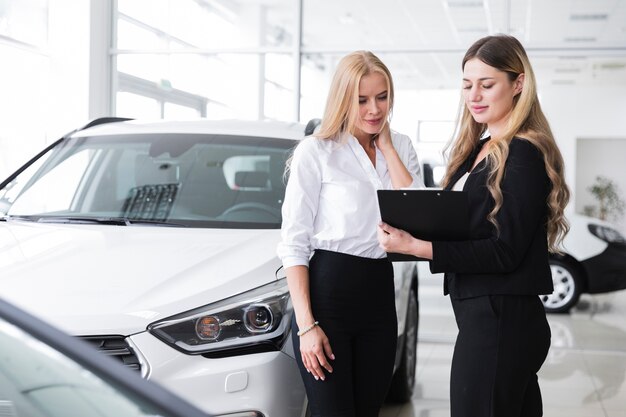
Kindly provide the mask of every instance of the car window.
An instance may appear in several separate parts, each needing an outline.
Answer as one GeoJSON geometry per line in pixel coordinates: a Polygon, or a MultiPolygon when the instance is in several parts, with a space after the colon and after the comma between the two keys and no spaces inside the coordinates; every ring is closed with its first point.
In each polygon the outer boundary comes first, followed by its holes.
{"type": "Polygon", "coordinates": [[[53,212],[63,210],[69,210],[79,182],[81,178],[77,173],[85,172],[89,162],[88,150],[83,150],[72,155],[49,171],[36,182],[31,185],[13,205],[13,211],[27,214],[53,212]]]}
{"type": "Polygon", "coordinates": [[[198,227],[241,228],[279,228],[281,221],[280,211],[285,191],[283,175],[286,161],[296,142],[291,140],[220,135],[176,134],[128,135],[70,139],[62,142],[36,170],[26,170],[12,182],[13,191],[0,189],[0,208],[8,215],[53,219],[72,218],[127,219],[133,221],[169,222],[173,224],[198,227]]]}
{"type": "Polygon", "coordinates": [[[120,417],[137,417],[162,415],[161,411],[121,390],[111,383],[100,378],[67,357],[0,318],[0,343],[2,347],[0,355],[0,414],[9,416],[32,417],[120,417]]]}

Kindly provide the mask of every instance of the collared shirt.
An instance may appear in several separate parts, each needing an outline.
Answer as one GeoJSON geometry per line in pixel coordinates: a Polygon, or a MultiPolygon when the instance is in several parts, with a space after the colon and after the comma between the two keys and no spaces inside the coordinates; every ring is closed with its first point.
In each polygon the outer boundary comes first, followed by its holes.
{"type": "MultiPolygon", "coordinates": [[[[376,190],[393,188],[389,171],[382,152],[376,147],[376,166],[374,166],[363,148],[354,136],[347,134],[340,138],[332,139],[305,138],[296,148],[291,162],[289,179],[282,209],[283,222],[281,234],[282,240],[278,247],[277,252],[285,268],[297,265],[308,265],[309,259],[315,249],[322,249],[370,258],[382,258],[387,255],[379,246],[376,232],[380,217],[376,190]]],[[[400,158],[413,178],[411,188],[423,187],[418,159],[411,142],[407,136],[392,132],[392,142],[400,158]]]]}
{"type": "Polygon", "coordinates": [[[458,179],[451,189],[453,191],[463,191],[464,186],[468,178],[470,173],[466,172],[463,176],[458,179]]]}

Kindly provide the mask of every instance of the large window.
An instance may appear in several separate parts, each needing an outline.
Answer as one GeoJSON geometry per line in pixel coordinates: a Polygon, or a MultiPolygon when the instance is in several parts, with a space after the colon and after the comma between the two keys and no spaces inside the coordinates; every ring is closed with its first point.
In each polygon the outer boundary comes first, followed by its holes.
{"type": "MultiPolygon", "coordinates": [[[[198,116],[209,118],[267,119],[306,122],[311,119],[322,117],[331,77],[338,62],[348,51],[381,48],[377,53],[390,68],[396,81],[397,106],[394,115],[394,128],[417,139],[419,120],[438,120],[443,107],[448,123],[453,117],[457,103],[448,99],[431,101],[423,107],[425,112],[414,111],[419,88],[441,89],[439,72],[449,61],[460,62],[459,50],[441,54],[411,53],[393,50],[396,38],[411,30],[409,16],[404,16],[402,25],[393,25],[385,20],[390,14],[387,6],[366,0],[369,15],[375,14],[369,7],[380,7],[380,22],[373,24],[364,20],[364,12],[351,10],[354,4],[333,4],[333,13],[329,13],[330,2],[324,1],[317,7],[313,0],[117,0],[117,8],[114,12],[115,30],[113,38],[114,86],[114,111],[117,116],[151,118],[182,118],[198,116]],[[392,25],[394,29],[390,37],[384,34],[392,25]]],[[[414,41],[405,35],[406,45],[414,41]]]]}
{"type": "Polygon", "coordinates": [[[0,78],[3,82],[0,98],[0,113],[2,117],[0,128],[0,177],[4,178],[8,173],[19,165],[19,161],[25,162],[31,153],[42,145],[45,134],[43,123],[32,123],[33,118],[45,115],[49,87],[48,80],[50,76],[50,60],[46,51],[48,44],[48,35],[47,18],[48,14],[47,1],[34,1],[14,2],[2,1],[0,9],[0,54],[2,61],[0,68],[0,78]]]}
{"type": "Polygon", "coordinates": [[[48,43],[48,0],[32,0],[10,1],[4,1],[0,2],[0,35],[13,40],[27,46],[42,48],[46,47],[48,43]]]}
{"type": "Polygon", "coordinates": [[[85,123],[88,116],[88,67],[89,47],[88,24],[89,2],[81,0],[1,0],[0,5],[0,78],[2,82],[0,97],[0,181],[5,178],[43,148],[47,144],[81,124],[85,123]]]}
{"type": "Polygon", "coordinates": [[[296,30],[293,1],[280,0],[269,3],[258,1],[230,2],[199,0],[118,0],[115,40],[115,78],[116,84],[115,109],[117,115],[132,117],[175,117],[200,116],[215,119],[227,118],[292,120],[297,118],[294,109],[295,74],[293,52],[296,30]]]}

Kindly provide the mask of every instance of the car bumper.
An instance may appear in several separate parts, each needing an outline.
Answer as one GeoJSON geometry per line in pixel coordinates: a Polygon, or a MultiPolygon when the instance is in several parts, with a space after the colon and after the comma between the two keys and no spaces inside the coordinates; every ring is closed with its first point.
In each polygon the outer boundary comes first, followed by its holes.
{"type": "Polygon", "coordinates": [[[295,360],[284,352],[270,352],[237,356],[215,359],[209,359],[199,355],[186,355],[170,347],[147,332],[128,337],[148,370],[147,378],[167,388],[210,414],[219,416],[238,415],[260,415],[268,417],[290,417],[303,415],[302,411],[305,401],[305,392],[295,360]]]}
{"type": "Polygon", "coordinates": [[[582,264],[585,269],[588,279],[588,285],[587,292],[591,294],[607,292],[626,289],[626,245],[612,243],[600,254],[583,261],[582,264]]]}

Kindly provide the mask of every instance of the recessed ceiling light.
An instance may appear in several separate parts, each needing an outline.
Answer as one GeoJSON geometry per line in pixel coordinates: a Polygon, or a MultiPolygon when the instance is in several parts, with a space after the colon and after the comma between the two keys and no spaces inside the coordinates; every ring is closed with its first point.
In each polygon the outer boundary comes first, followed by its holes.
{"type": "Polygon", "coordinates": [[[448,7],[453,8],[474,8],[478,7],[482,8],[483,6],[483,2],[481,1],[467,0],[468,1],[458,0],[449,0],[446,2],[448,7]]]}
{"type": "Polygon", "coordinates": [[[581,68],[555,68],[554,72],[555,71],[557,73],[579,73],[582,71],[581,68]]]}
{"type": "Polygon", "coordinates": [[[581,61],[586,60],[589,58],[586,56],[567,55],[562,55],[564,56],[558,56],[557,58],[561,60],[562,60],[581,61]]]}
{"type": "Polygon", "coordinates": [[[600,64],[599,63],[598,67],[605,70],[621,70],[625,68],[626,68],[626,63],[622,62],[605,62],[600,64]]]}
{"type": "Polygon", "coordinates": [[[570,16],[570,20],[579,21],[592,21],[607,20],[608,18],[608,14],[602,13],[592,13],[584,14],[586,13],[581,13],[579,14],[571,14],[570,16]]]}
{"type": "Polygon", "coordinates": [[[463,28],[458,28],[457,32],[458,31],[460,33],[487,33],[488,29],[485,27],[467,27],[463,28]]]}
{"type": "Polygon", "coordinates": [[[574,36],[573,36],[571,37],[565,37],[563,40],[566,42],[596,42],[597,38],[595,37],[574,36]]]}

